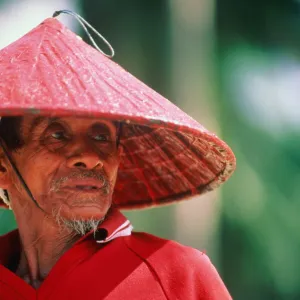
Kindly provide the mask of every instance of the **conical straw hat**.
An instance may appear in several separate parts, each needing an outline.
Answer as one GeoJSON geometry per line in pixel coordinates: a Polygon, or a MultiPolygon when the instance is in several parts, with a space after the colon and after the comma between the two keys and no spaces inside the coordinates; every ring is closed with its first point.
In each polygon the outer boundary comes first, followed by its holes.
{"type": "Polygon", "coordinates": [[[88,116],[123,122],[121,142],[124,148],[113,198],[114,203],[120,207],[129,209],[155,206],[182,200],[212,190],[228,179],[235,167],[235,158],[230,148],[221,140],[170,102],[95,49],[84,42],[55,18],[49,18],[20,39],[0,51],[0,116],[35,114],[50,116],[88,116]]]}

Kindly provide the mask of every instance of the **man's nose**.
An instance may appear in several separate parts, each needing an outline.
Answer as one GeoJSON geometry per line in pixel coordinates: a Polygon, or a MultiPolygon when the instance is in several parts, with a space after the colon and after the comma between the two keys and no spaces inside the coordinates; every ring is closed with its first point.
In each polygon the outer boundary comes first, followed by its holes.
{"type": "Polygon", "coordinates": [[[99,155],[98,154],[87,147],[85,147],[81,146],[76,149],[67,159],[67,166],[70,168],[93,169],[103,168],[103,162],[99,155]]]}

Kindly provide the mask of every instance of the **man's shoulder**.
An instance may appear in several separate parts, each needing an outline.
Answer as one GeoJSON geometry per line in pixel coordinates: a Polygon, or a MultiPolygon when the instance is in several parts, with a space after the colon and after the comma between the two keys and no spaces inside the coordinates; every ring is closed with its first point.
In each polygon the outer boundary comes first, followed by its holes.
{"type": "Polygon", "coordinates": [[[131,236],[127,238],[126,243],[129,248],[134,252],[138,254],[143,259],[163,260],[165,265],[169,264],[173,266],[177,266],[181,268],[188,266],[189,270],[194,266],[206,264],[211,264],[209,259],[205,253],[191,247],[183,245],[175,241],[171,240],[164,239],[147,233],[139,232],[133,232],[131,236]]]}
{"type": "Polygon", "coordinates": [[[185,246],[177,242],[160,238],[146,233],[133,233],[131,236],[127,237],[126,242],[127,246],[148,265],[157,278],[166,294],[172,299],[196,299],[227,300],[231,298],[218,273],[208,257],[205,253],[191,247],[185,246]]]}

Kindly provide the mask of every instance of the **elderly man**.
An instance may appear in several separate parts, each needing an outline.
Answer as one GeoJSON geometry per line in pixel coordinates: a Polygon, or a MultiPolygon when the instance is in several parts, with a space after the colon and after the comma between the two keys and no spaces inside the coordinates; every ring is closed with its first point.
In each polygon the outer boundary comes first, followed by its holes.
{"type": "Polygon", "coordinates": [[[205,254],[188,247],[144,233],[133,232],[130,222],[120,213],[119,209],[146,207],[174,202],[211,190],[227,179],[234,169],[235,161],[233,154],[227,145],[177,108],[96,50],[86,44],[54,18],[49,18],[26,35],[0,52],[0,95],[1,99],[0,112],[2,118],[0,124],[0,183],[2,199],[7,207],[12,209],[19,229],[0,237],[0,299],[106,299],[110,300],[117,299],[204,299],[219,300],[231,298],[217,272],[205,254]]]}

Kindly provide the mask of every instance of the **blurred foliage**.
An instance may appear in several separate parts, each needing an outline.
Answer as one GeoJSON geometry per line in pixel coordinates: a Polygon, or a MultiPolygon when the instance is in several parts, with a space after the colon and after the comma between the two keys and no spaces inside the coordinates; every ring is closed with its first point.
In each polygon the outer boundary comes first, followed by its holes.
{"type": "MultiPolygon", "coordinates": [[[[220,105],[222,109],[222,127],[225,140],[233,147],[237,158],[237,172],[223,189],[224,214],[222,220],[222,259],[224,280],[235,299],[300,299],[300,263],[298,259],[298,251],[300,247],[300,224],[298,218],[300,207],[299,195],[300,163],[299,147],[300,143],[299,129],[292,132],[287,129],[282,134],[273,133],[245,119],[238,106],[233,104],[246,99],[231,99],[238,84],[229,86],[227,78],[232,73],[237,71],[234,65],[230,64],[228,56],[233,55],[238,56],[241,47],[259,50],[265,57],[281,50],[286,55],[295,55],[299,62],[300,7],[297,1],[255,1],[219,0],[216,14],[217,28],[219,40],[218,49],[218,57],[220,92],[220,105]]],[[[253,68],[261,63],[258,56],[253,68]]],[[[258,89],[256,85],[249,89],[258,89]]],[[[290,105],[287,98],[286,105],[290,105]]]]}
{"type": "Polygon", "coordinates": [[[299,16],[300,10],[299,1],[295,0],[263,0],[247,0],[243,1],[235,0],[217,0],[216,10],[219,38],[227,43],[237,42],[241,42],[245,41],[267,47],[297,47],[299,50],[300,42],[299,38],[300,20],[299,16]]]}
{"type": "Polygon", "coordinates": [[[2,235],[16,228],[16,225],[14,217],[12,211],[1,209],[0,210],[0,219],[1,223],[0,230],[0,235],[2,235]]]}

